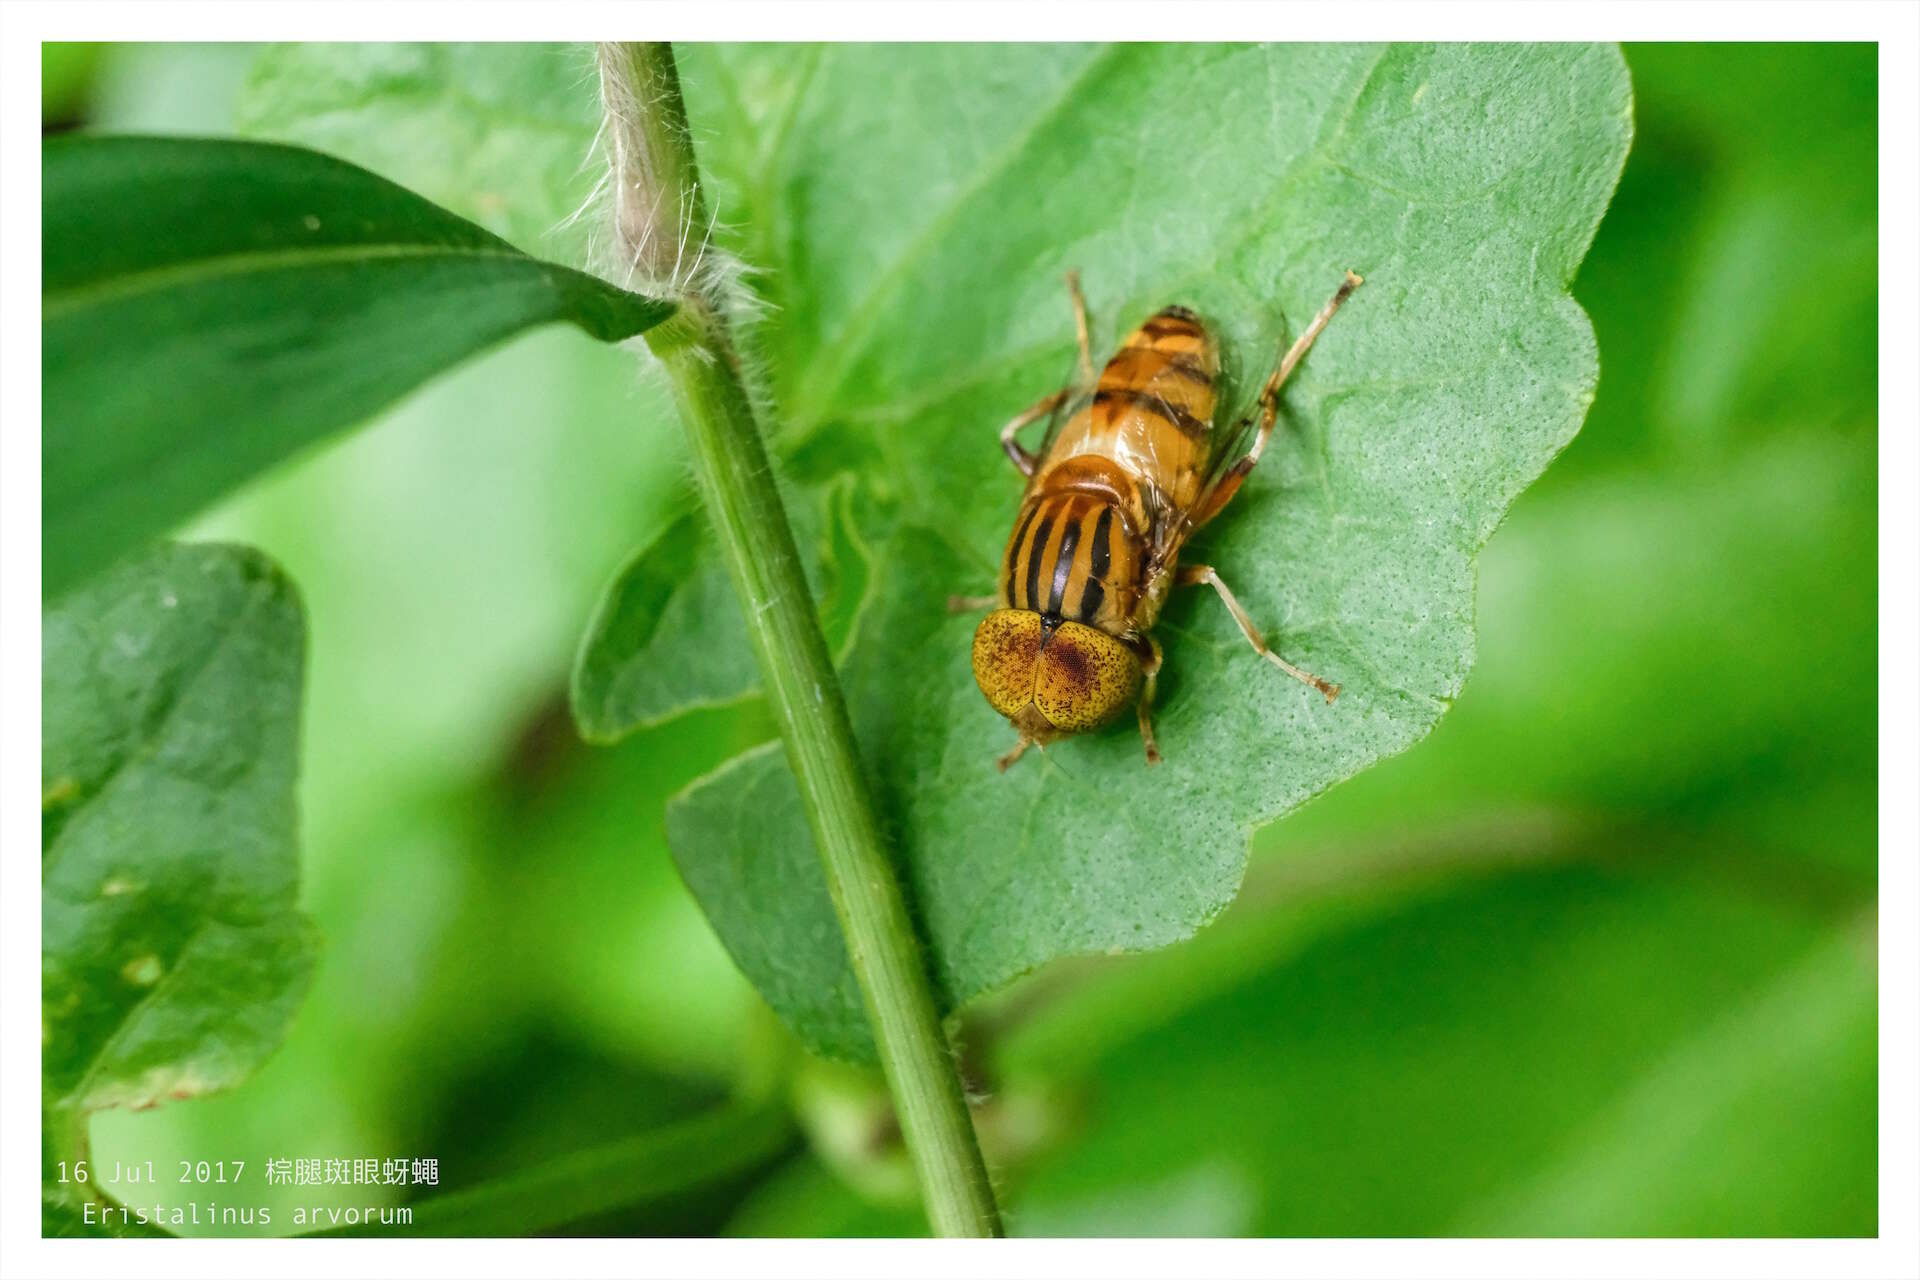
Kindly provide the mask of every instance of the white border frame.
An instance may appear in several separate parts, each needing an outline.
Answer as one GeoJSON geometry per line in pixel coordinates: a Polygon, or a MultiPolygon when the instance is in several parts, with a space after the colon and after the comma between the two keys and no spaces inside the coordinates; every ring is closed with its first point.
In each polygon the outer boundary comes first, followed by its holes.
{"type": "Polygon", "coordinates": [[[1889,0],[1724,4],[1687,0],[1644,5],[1312,1],[1261,7],[1206,1],[1174,5],[1128,0],[1050,5],[842,2],[637,3],[547,0],[537,5],[342,0],[264,5],[225,0],[56,4],[41,0],[0,9],[0,444],[0,844],[0,1115],[1,1262],[6,1275],[202,1277],[272,1274],[290,1280],[355,1273],[482,1278],[565,1272],[589,1276],[782,1274],[825,1277],[964,1277],[1014,1270],[1106,1278],[1170,1274],[1485,1277],[1920,1275],[1920,732],[1920,599],[1913,568],[1920,543],[1920,393],[1920,7],[1889,0]],[[425,1241],[42,1241],[26,1210],[38,1188],[38,1038],[30,1031],[39,993],[37,845],[39,530],[39,289],[38,42],[50,39],[589,39],[605,34],[698,40],[1159,38],[1175,28],[1184,39],[1423,39],[1860,40],[1880,42],[1880,240],[1879,393],[1880,447],[1880,1238],[1873,1240],[1672,1240],[782,1241],[773,1240],[425,1241]]]}

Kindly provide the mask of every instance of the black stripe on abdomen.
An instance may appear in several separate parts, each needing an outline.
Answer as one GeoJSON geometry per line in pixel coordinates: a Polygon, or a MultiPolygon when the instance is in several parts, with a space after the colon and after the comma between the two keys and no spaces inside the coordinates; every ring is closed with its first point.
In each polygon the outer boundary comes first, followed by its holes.
{"type": "Polygon", "coordinates": [[[1027,550],[1025,578],[1025,597],[1021,607],[1038,612],[1038,600],[1041,571],[1041,559],[1054,522],[1054,515],[1050,512],[1039,520],[1027,550]]]}
{"type": "Polygon", "coordinates": [[[1079,620],[1084,623],[1093,624],[1104,601],[1105,589],[1097,579],[1089,578],[1084,587],[1078,612],[1079,620]]]}
{"type": "Polygon", "coordinates": [[[1103,507],[1096,525],[1090,555],[1093,577],[1103,580],[1111,567],[1111,529],[1115,509],[1108,505],[1103,507]]]}
{"type": "Polygon", "coordinates": [[[1002,589],[1003,599],[1008,607],[1017,607],[1018,603],[1014,594],[1015,586],[1019,576],[1025,536],[1039,509],[1036,505],[1029,507],[1019,524],[1006,552],[1002,589]]]}
{"type": "Polygon", "coordinates": [[[1045,613],[1055,615],[1062,613],[1065,593],[1072,570],[1076,551],[1081,531],[1081,522],[1070,509],[1067,523],[1062,532],[1060,544],[1056,554],[1049,598],[1045,613]]]}
{"type": "Polygon", "coordinates": [[[1193,358],[1185,355],[1177,355],[1168,359],[1165,368],[1186,378],[1191,382],[1204,388],[1212,388],[1214,378],[1201,363],[1193,358]]]}
{"type": "Polygon", "coordinates": [[[1094,395],[1094,404],[1099,405],[1118,404],[1150,413],[1163,419],[1191,438],[1203,438],[1208,430],[1207,425],[1181,407],[1170,404],[1162,397],[1152,392],[1126,388],[1102,388],[1094,395]]]}
{"type": "Polygon", "coordinates": [[[1078,612],[1081,621],[1091,623],[1098,613],[1104,601],[1105,594],[1103,581],[1111,566],[1111,528],[1114,516],[1113,506],[1103,505],[1095,526],[1089,554],[1090,573],[1082,591],[1078,612]]]}
{"type": "Polygon", "coordinates": [[[1196,313],[1182,306],[1172,305],[1163,308],[1140,326],[1140,331],[1157,338],[1178,335],[1199,335],[1202,331],[1200,319],[1196,313]]]}

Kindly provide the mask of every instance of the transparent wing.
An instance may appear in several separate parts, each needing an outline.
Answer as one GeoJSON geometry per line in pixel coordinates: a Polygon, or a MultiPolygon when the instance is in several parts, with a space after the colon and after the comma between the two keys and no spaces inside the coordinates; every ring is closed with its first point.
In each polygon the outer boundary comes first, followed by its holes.
{"type": "Polygon", "coordinates": [[[1265,367],[1258,371],[1259,380],[1244,388],[1223,369],[1223,384],[1233,390],[1233,406],[1222,405],[1217,411],[1211,437],[1207,463],[1203,471],[1203,492],[1218,482],[1224,472],[1248,451],[1256,433],[1259,389],[1267,375],[1265,367]]]}

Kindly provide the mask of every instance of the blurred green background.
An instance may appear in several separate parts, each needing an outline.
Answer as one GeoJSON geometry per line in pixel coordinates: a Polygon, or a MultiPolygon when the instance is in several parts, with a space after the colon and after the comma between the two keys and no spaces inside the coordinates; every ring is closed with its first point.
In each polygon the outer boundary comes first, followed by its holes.
{"type": "MultiPolygon", "coordinates": [[[[1872,46],[1629,46],[1638,132],[1619,191],[1575,287],[1598,332],[1604,373],[1587,427],[1495,536],[1480,562],[1480,659],[1465,693],[1431,738],[1260,834],[1242,900],[1192,944],[1159,954],[1057,965],[968,1013],[961,1038],[1012,1230],[1037,1234],[1873,1234],[1876,1229],[1876,71],[1872,46]]],[[[630,428],[665,398],[622,354],[553,331],[529,336],[438,381],[359,433],[255,484],[188,531],[262,546],[301,584],[312,628],[303,779],[304,901],[327,937],[316,985],[283,1050],[246,1086],[214,1099],[95,1121],[96,1159],[433,1156],[454,1191],[602,1142],[686,1125],[730,1105],[776,1116],[784,1141],[714,1144],[729,1157],[634,1177],[628,1202],[569,1226],[598,1232],[897,1233],[924,1230],[877,1082],[804,1059],[734,969],[672,869],[660,822],[666,796],[767,731],[758,707],[701,713],[604,751],[577,742],[563,701],[567,669],[596,592],[658,522],[685,470],[675,439],[630,428]]],[[[45,128],[229,134],[248,46],[48,46],[45,128]]],[[[286,1232],[295,1205],[366,1203],[365,1188],[274,1188],[248,1187],[286,1232]]]]}

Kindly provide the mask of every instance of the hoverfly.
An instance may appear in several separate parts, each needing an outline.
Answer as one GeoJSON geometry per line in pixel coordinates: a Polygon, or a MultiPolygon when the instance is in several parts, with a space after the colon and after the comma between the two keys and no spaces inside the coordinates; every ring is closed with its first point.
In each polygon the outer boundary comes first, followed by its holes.
{"type": "Polygon", "coordinates": [[[1019,731],[1018,743],[997,762],[1003,771],[1033,745],[1096,729],[1135,704],[1148,764],[1159,762],[1150,714],[1163,650],[1151,632],[1173,585],[1205,584],[1214,588],[1257,654],[1333,701],[1340,687],[1292,665],[1270,649],[1240,603],[1211,566],[1177,563],[1187,540],[1226,506],[1260,457],[1277,419],[1279,389],[1362,278],[1349,270],[1337,291],[1282,356],[1260,390],[1256,413],[1223,432],[1213,422],[1220,362],[1218,341],[1194,311],[1167,305],[1132,332],[1095,380],[1086,310],[1076,272],[1067,275],[1078,341],[1078,381],[1044,397],[1003,426],[1000,444],[1027,481],[993,598],[953,598],[953,608],[997,606],[979,624],[972,644],[973,669],[985,698],[1019,731]],[[1042,417],[1052,418],[1038,453],[1023,448],[1015,433],[1042,417]]]}

